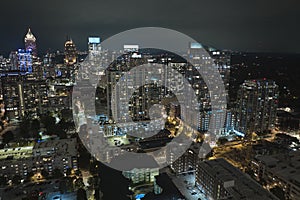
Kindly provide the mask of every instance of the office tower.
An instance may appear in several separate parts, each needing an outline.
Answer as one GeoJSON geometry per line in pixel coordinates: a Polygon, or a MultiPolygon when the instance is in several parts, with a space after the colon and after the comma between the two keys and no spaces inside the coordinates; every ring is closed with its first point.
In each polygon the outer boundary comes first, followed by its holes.
{"type": "Polygon", "coordinates": [[[84,72],[81,73],[82,76],[91,78],[91,76],[97,77],[104,74],[105,68],[111,63],[106,63],[109,62],[108,55],[109,54],[106,49],[102,51],[101,44],[101,39],[102,38],[93,36],[88,38],[88,56],[85,60],[85,64],[87,65],[84,72]]]}
{"type": "Polygon", "coordinates": [[[51,77],[56,78],[59,74],[59,73],[57,69],[55,69],[56,64],[55,61],[56,55],[53,53],[48,53],[44,55],[42,64],[43,70],[43,75],[45,78],[49,78],[51,77]]]}
{"type": "Polygon", "coordinates": [[[236,106],[236,129],[241,132],[245,134],[255,132],[262,132],[270,129],[275,128],[276,112],[278,104],[278,98],[279,94],[278,87],[273,80],[262,79],[260,80],[246,80],[240,87],[238,94],[237,102],[236,106]]]}
{"type": "Polygon", "coordinates": [[[248,199],[256,199],[273,200],[277,200],[277,198],[258,184],[258,183],[253,180],[238,169],[233,166],[223,159],[216,159],[214,160],[206,161],[198,163],[196,174],[196,184],[204,193],[208,199],[217,199],[215,200],[224,199],[231,199],[235,200],[248,199]]]}
{"type": "Polygon", "coordinates": [[[30,28],[29,28],[27,33],[24,39],[25,45],[25,50],[27,51],[31,50],[32,52],[32,54],[35,58],[37,55],[37,49],[36,42],[36,38],[32,33],[30,28]]]}
{"type": "Polygon", "coordinates": [[[27,73],[32,73],[33,70],[32,51],[31,49],[27,49],[25,50],[23,49],[19,49],[18,52],[17,57],[18,55],[18,67],[20,71],[20,72],[27,73]]]}
{"type": "Polygon", "coordinates": [[[67,66],[71,66],[74,65],[77,61],[77,56],[78,58],[76,47],[73,41],[71,40],[73,39],[69,39],[65,42],[65,46],[64,50],[65,56],[64,61],[67,66]]]}
{"type": "Polygon", "coordinates": [[[96,53],[101,52],[101,48],[100,44],[101,40],[100,37],[89,37],[88,40],[88,49],[89,53],[96,54],[94,53],[98,54],[96,53]]]}

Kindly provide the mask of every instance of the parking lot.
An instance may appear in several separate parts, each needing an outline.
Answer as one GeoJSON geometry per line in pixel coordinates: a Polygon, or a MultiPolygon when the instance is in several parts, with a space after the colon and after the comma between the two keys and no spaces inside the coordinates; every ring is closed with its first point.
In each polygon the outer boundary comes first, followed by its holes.
{"type": "Polygon", "coordinates": [[[171,176],[173,182],[177,187],[181,193],[185,196],[187,200],[208,200],[204,197],[206,196],[196,187],[195,186],[195,177],[194,173],[189,173],[191,174],[185,173],[187,174],[183,174],[176,176],[175,175],[171,176]]]}
{"type": "Polygon", "coordinates": [[[40,191],[43,193],[50,193],[57,192],[58,190],[59,182],[60,181],[55,179],[55,180],[42,181],[35,183],[30,182],[30,183],[23,184],[16,186],[11,186],[4,188],[0,189],[0,194],[1,200],[20,200],[28,195],[30,192],[35,190],[40,191]]]}

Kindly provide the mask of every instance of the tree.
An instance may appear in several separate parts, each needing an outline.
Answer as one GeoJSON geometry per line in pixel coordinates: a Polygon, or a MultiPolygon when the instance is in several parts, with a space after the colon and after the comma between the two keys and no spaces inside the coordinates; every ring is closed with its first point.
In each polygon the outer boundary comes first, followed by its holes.
{"type": "Polygon", "coordinates": [[[66,121],[72,121],[73,119],[73,113],[71,109],[63,109],[62,111],[61,109],[61,113],[60,111],[62,119],[64,119],[66,121]]]}
{"type": "Polygon", "coordinates": [[[95,184],[94,177],[89,177],[87,181],[88,185],[92,188],[94,188],[95,184]]]}
{"type": "Polygon", "coordinates": [[[37,190],[33,190],[28,194],[27,198],[30,200],[38,200],[39,198],[39,192],[37,190]]]}
{"type": "Polygon", "coordinates": [[[1,176],[0,176],[0,186],[6,186],[7,184],[7,180],[8,182],[7,177],[1,176]]]}
{"type": "Polygon", "coordinates": [[[67,190],[67,185],[66,180],[61,180],[59,183],[59,189],[60,193],[65,193],[67,190]]]}
{"type": "Polygon", "coordinates": [[[5,129],[4,124],[2,120],[0,120],[1,131],[2,130],[4,130],[5,129]]]}
{"type": "Polygon", "coordinates": [[[31,121],[31,128],[32,134],[34,138],[38,138],[38,134],[40,129],[40,121],[37,119],[35,119],[31,121]]]}
{"type": "Polygon", "coordinates": [[[75,184],[75,188],[84,188],[84,186],[85,186],[82,178],[78,178],[77,180],[76,178],[75,184]]]}
{"type": "Polygon", "coordinates": [[[47,131],[48,134],[55,134],[56,126],[56,121],[55,117],[49,116],[51,115],[45,115],[47,116],[43,116],[41,119],[41,121],[47,131]]]}
{"type": "Polygon", "coordinates": [[[57,168],[54,169],[52,174],[53,178],[58,178],[56,179],[63,177],[63,175],[61,171],[57,168]]]}
{"type": "Polygon", "coordinates": [[[57,128],[61,133],[66,135],[66,133],[75,128],[75,126],[73,122],[67,121],[64,119],[62,119],[57,125],[58,126],[57,128]]]}
{"type": "Polygon", "coordinates": [[[82,174],[81,169],[80,171],[79,169],[75,171],[75,174],[78,176],[82,176],[82,174]]]}
{"type": "Polygon", "coordinates": [[[128,197],[130,194],[129,187],[130,181],[123,176],[121,172],[113,169],[99,162],[99,176],[101,180],[100,182],[100,186],[101,190],[103,193],[103,200],[108,200],[117,199],[127,200],[131,199],[128,197]],[[115,187],[116,187],[115,183],[118,183],[118,192],[116,192],[115,187]]]}
{"type": "Polygon", "coordinates": [[[277,186],[269,190],[271,191],[271,192],[281,200],[284,200],[285,198],[285,193],[282,188],[281,188],[277,186]]]}
{"type": "Polygon", "coordinates": [[[69,168],[66,170],[66,175],[69,176],[71,175],[72,170],[73,169],[69,168]]]}
{"type": "Polygon", "coordinates": [[[74,190],[74,185],[73,184],[76,179],[75,177],[65,177],[66,183],[66,187],[68,192],[73,192],[74,190]]]}
{"type": "Polygon", "coordinates": [[[14,139],[14,135],[12,131],[6,131],[8,132],[4,133],[3,137],[2,135],[3,141],[4,144],[8,144],[10,142],[14,139]]]}
{"type": "Polygon", "coordinates": [[[77,190],[77,200],[87,200],[87,198],[86,191],[82,188],[81,188],[77,190]]]}
{"type": "Polygon", "coordinates": [[[54,133],[61,139],[66,139],[67,137],[67,133],[62,129],[58,126],[56,126],[56,129],[52,132],[56,132],[54,133]]]}
{"type": "Polygon", "coordinates": [[[30,124],[30,120],[26,118],[24,118],[21,120],[20,127],[20,132],[19,132],[21,136],[21,137],[25,138],[29,138],[30,137],[29,133],[30,129],[29,131],[30,124]]]}
{"type": "Polygon", "coordinates": [[[21,181],[22,177],[19,175],[14,175],[12,179],[12,183],[15,185],[18,185],[21,181]]]}
{"type": "Polygon", "coordinates": [[[47,170],[43,169],[41,172],[41,174],[46,180],[49,176],[49,174],[47,170]]]}
{"type": "Polygon", "coordinates": [[[220,137],[217,142],[218,145],[223,145],[228,142],[228,139],[224,137],[220,137]]]}
{"type": "Polygon", "coordinates": [[[34,174],[31,170],[27,175],[25,181],[30,182],[32,177],[34,176],[34,174]]]}

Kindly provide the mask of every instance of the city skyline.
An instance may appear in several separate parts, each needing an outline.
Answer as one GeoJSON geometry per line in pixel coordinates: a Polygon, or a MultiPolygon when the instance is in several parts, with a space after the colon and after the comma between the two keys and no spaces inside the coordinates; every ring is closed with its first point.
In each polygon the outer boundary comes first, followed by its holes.
{"type": "Polygon", "coordinates": [[[296,0],[208,1],[202,0],[178,1],[154,1],[47,0],[41,1],[28,0],[24,1],[6,1],[1,5],[0,58],[0,200],[189,200],[239,200],[243,199],[272,200],[300,200],[300,92],[299,88],[300,72],[300,31],[297,20],[300,16],[300,2],[296,0]]]}
{"type": "MultiPolygon", "coordinates": [[[[241,71],[247,72],[248,65],[260,66],[258,53],[253,62],[246,61],[251,55],[219,50],[204,46],[196,42],[183,42],[187,47],[180,59],[171,52],[142,50],[138,44],[146,42],[135,36],[132,44],[123,38],[109,50],[97,35],[87,38],[88,56],[82,60],[76,44],[70,37],[64,43],[64,52],[47,54],[39,58],[33,54],[39,47],[34,31],[28,30],[21,49],[10,54],[9,58],[1,57],[1,66],[0,93],[2,110],[1,121],[0,177],[3,181],[0,196],[7,197],[15,195],[19,198],[34,196],[36,191],[47,200],[59,198],[85,200],[84,196],[93,199],[122,199],[126,196],[125,192],[130,192],[131,200],[183,198],[190,200],[224,199],[229,198],[238,199],[264,196],[264,199],[276,199],[283,196],[292,199],[298,194],[298,183],[295,176],[290,186],[288,172],[278,173],[279,179],[271,177],[272,170],[266,166],[265,160],[272,156],[289,155],[289,150],[298,154],[300,149],[299,134],[299,118],[293,109],[298,107],[291,102],[291,108],[278,107],[279,88],[289,94],[289,88],[279,85],[269,78],[255,79],[243,78],[243,84],[236,81],[241,71]],[[120,171],[118,187],[127,187],[123,193],[115,195],[105,176],[115,176],[116,172],[102,172],[113,169],[120,171]],[[239,87],[236,97],[229,95],[227,107],[221,106],[214,109],[212,102],[223,103],[228,92],[239,87]],[[224,87],[225,93],[212,93],[222,85],[210,85],[219,77],[224,87]],[[197,94],[194,100],[188,91],[193,91],[197,94]],[[208,70],[211,66],[216,72],[215,74],[208,70]],[[233,55],[240,55],[241,60],[234,58],[233,55]],[[194,115],[190,110],[195,110],[200,114],[194,115]],[[150,135],[143,133],[144,129],[149,131],[150,135]],[[206,165],[213,170],[205,171],[206,165]],[[128,90],[137,86],[135,92],[128,90]],[[95,77],[99,77],[98,82],[93,82],[95,77]],[[276,115],[281,110],[285,115],[276,115]],[[170,182],[164,185],[160,180],[170,182]],[[120,82],[123,87],[116,87],[120,82]],[[102,185],[97,184],[100,178],[102,185]],[[123,48],[115,50],[115,46],[123,48]],[[287,114],[295,116],[291,119],[287,114]],[[148,186],[140,189],[144,184],[148,186]]],[[[171,30],[161,29],[165,33],[178,33],[171,30]]],[[[298,171],[297,167],[292,167],[287,170],[298,171]]],[[[267,57],[274,61],[278,57],[267,57]]],[[[288,96],[283,95],[282,99],[287,100],[288,96]]],[[[277,166],[281,168],[279,160],[277,166]]]]}

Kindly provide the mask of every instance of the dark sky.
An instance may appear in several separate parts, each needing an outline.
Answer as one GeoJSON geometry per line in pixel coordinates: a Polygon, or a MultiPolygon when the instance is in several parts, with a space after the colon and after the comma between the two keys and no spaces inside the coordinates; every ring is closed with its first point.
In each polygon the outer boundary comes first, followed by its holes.
{"type": "Polygon", "coordinates": [[[291,52],[300,52],[300,0],[294,0],[170,0],[53,0],[2,0],[1,5],[0,16],[1,21],[0,36],[0,54],[5,54],[10,51],[23,47],[23,38],[29,26],[37,38],[40,51],[63,49],[63,45],[67,35],[71,36],[80,50],[86,50],[86,43],[88,35],[98,35],[103,39],[125,30],[138,27],[155,26],[173,29],[184,33],[204,44],[218,48],[246,51],[291,52]]]}

